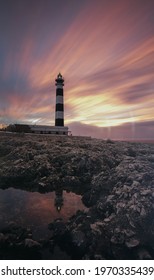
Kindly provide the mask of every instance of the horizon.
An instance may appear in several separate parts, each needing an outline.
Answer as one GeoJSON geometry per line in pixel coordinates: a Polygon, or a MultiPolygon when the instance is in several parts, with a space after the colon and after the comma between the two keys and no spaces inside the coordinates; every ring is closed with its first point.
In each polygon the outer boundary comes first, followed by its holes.
{"type": "MultiPolygon", "coordinates": [[[[84,138],[88,138],[100,140],[104,141],[126,142],[139,143],[148,144],[154,144],[154,139],[150,138],[118,138],[107,138],[103,137],[101,138],[88,135],[73,135],[72,133],[64,136],[62,135],[50,134],[46,133],[42,134],[36,133],[36,134],[28,132],[24,132],[22,135],[22,136],[26,134],[27,135],[33,136],[36,137],[36,136],[41,137],[39,136],[48,137],[67,137],[71,138],[74,137],[84,138]]],[[[14,134],[12,135],[20,134],[20,132],[14,132],[2,130],[1,129],[0,127],[0,134],[2,133],[4,135],[8,134],[10,135],[14,134]]],[[[12,125],[11,123],[10,125],[12,125]]]]}
{"type": "Polygon", "coordinates": [[[0,96],[1,100],[0,107],[0,125],[15,123],[33,124],[44,125],[54,125],[55,117],[55,105],[56,95],[55,78],[60,71],[64,78],[64,101],[65,123],[74,135],[83,135],[103,139],[114,138],[135,140],[140,139],[154,140],[154,134],[154,38],[153,34],[154,22],[153,14],[154,6],[153,1],[128,0],[124,1],[120,0],[114,1],[100,0],[65,1],[59,0],[55,1],[51,0],[33,0],[29,3],[25,0],[21,1],[17,0],[11,2],[7,0],[1,4],[0,16],[1,20],[0,31],[1,36],[0,57],[0,96]]]}

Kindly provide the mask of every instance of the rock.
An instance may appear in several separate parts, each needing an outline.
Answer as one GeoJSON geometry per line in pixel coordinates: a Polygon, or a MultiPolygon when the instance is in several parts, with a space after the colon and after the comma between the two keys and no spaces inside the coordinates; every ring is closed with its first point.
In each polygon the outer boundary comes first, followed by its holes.
{"type": "Polygon", "coordinates": [[[115,199],[115,195],[108,195],[106,202],[111,202],[115,199]]]}
{"type": "Polygon", "coordinates": [[[151,260],[152,258],[149,252],[144,248],[139,248],[137,251],[137,258],[140,260],[151,260]]]}
{"type": "Polygon", "coordinates": [[[125,238],[124,232],[119,228],[117,228],[114,230],[114,234],[111,238],[111,243],[116,244],[124,244],[125,238]]]}
{"type": "Polygon", "coordinates": [[[40,182],[38,183],[39,187],[44,188],[45,188],[46,184],[42,182],[40,182]]]}
{"type": "Polygon", "coordinates": [[[62,220],[56,219],[58,220],[56,220],[52,223],[48,225],[48,228],[53,231],[53,235],[57,237],[64,235],[67,231],[67,228],[65,224],[62,220]]]}
{"type": "Polygon", "coordinates": [[[142,207],[141,210],[140,214],[142,218],[143,217],[146,217],[146,212],[144,207],[142,207]]]}
{"type": "Polygon", "coordinates": [[[141,184],[137,181],[133,181],[132,186],[134,188],[138,188],[140,185],[141,184]]]}
{"type": "Polygon", "coordinates": [[[130,147],[128,149],[128,155],[132,157],[135,157],[136,155],[136,151],[130,147]]]}
{"type": "MultiPolygon", "coordinates": [[[[88,208],[86,214],[83,212],[78,212],[67,221],[57,220],[49,225],[51,232],[53,244],[66,244],[67,249],[70,247],[74,254],[74,259],[76,251],[78,257],[90,259],[97,256],[113,259],[126,258],[133,259],[134,255],[137,259],[150,258],[154,258],[154,247],[152,246],[154,238],[154,226],[153,217],[154,205],[153,201],[154,195],[154,167],[153,162],[154,148],[154,144],[147,144],[122,142],[114,141],[114,143],[97,139],[89,139],[82,137],[67,137],[63,138],[35,135],[36,136],[26,135],[23,138],[9,135],[0,135],[0,149],[2,152],[3,159],[0,163],[0,184],[2,188],[14,187],[32,191],[46,192],[55,189],[60,186],[66,190],[72,191],[81,195],[83,201],[88,208]],[[148,253],[137,253],[141,245],[148,253]]],[[[5,243],[13,248],[29,239],[33,244],[38,241],[33,240],[31,234],[17,226],[9,226],[9,228],[2,230],[1,241],[5,237],[5,243]]],[[[27,244],[31,244],[28,240],[27,244]]]]}
{"type": "Polygon", "coordinates": [[[26,238],[24,243],[25,247],[32,248],[37,248],[41,247],[41,246],[39,242],[35,241],[32,239],[30,239],[26,238]]]}
{"type": "Polygon", "coordinates": [[[140,243],[140,241],[136,239],[130,239],[130,240],[125,242],[126,246],[129,248],[133,248],[139,245],[140,243]]]}
{"type": "Polygon", "coordinates": [[[80,255],[80,254],[82,255],[86,253],[87,248],[88,244],[88,239],[87,241],[86,235],[85,233],[79,230],[73,230],[70,235],[71,239],[71,243],[72,249],[72,251],[74,247],[75,252],[80,255]]]}
{"type": "Polygon", "coordinates": [[[94,260],[104,260],[104,258],[100,255],[94,255],[94,260]]]}
{"type": "Polygon", "coordinates": [[[135,232],[130,229],[126,229],[125,231],[124,229],[124,232],[126,236],[127,237],[131,237],[135,235],[135,232]]]}
{"type": "Polygon", "coordinates": [[[111,214],[109,217],[104,219],[103,221],[106,222],[111,222],[111,219],[112,221],[115,217],[115,214],[111,214]]]}
{"type": "Polygon", "coordinates": [[[85,206],[87,207],[91,207],[92,206],[97,202],[98,198],[97,193],[95,192],[92,193],[91,191],[87,191],[82,197],[82,200],[85,206]]]}
{"type": "Polygon", "coordinates": [[[102,231],[101,232],[101,227],[103,227],[104,223],[102,222],[97,222],[93,224],[90,224],[90,226],[91,230],[95,233],[93,234],[101,235],[102,231]]]}
{"type": "Polygon", "coordinates": [[[4,234],[2,233],[0,233],[0,243],[3,243],[5,240],[6,239],[4,234]]]}
{"type": "Polygon", "coordinates": [[[113,204],[111,200],[108,200],[108,202],[104,196],[103,200],[102,198],[98,201],[96,205],[98,213],[103,217],[101,218],[109,217],[114,211],[113,204]]]}
{"type": "Polygon", "coordinates": [[[84,244],[85,238],[85,234],[83,232],[79,231],[73,231],[71,235],[73,244],[74,244],[78,247],[80,247],[84,244]]]}
{"type": "Polygon", "coordinates": [[[143,190],[141,193],[141,195],[147,196],[145,195],[151,194],[151,190],[147,189],[149,190],[143,190]]]}

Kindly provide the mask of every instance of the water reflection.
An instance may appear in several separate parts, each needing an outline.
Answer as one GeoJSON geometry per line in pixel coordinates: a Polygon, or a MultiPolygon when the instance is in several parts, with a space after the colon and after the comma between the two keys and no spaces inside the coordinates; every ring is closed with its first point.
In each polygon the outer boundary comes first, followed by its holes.
{"type": "Polygon", "coordinates": [[[55,192],[55,203],[54,204],[58,212],[60,212],[63,205],[63,190],[61,189],[57,190],[55,192]]]}
{"type": "Polygon", "coordinates": [[[10,188],[2,191],[0,188],[0,229],[6,226],[11,222],[14,222],[19,225],[24,227],[28,227],[32,229],[35,238],[45,238],[49,236],[48,225],[50,223],[57,218],[61,218],[65,221],[67,220],[80,209],[81,210],[85,209],[85,207],[82,203],[80,194],[79,196],[71,192],[68,193],[58,188],[56,192],[51,192],[43,194],[36,192],[31,192],[10,188]]]}

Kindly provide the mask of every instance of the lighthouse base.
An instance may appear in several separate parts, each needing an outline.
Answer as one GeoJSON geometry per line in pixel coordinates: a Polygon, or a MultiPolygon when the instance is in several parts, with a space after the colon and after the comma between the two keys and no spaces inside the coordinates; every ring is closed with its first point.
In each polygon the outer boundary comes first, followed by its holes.
{"type": "Polygon", "coordinates": [[[47,134],[62,135],[68,135],[68,127],[64,126],[53,126],[37,125],[30,125],[30,128],[32,133],[43,134],[47,134]]]}

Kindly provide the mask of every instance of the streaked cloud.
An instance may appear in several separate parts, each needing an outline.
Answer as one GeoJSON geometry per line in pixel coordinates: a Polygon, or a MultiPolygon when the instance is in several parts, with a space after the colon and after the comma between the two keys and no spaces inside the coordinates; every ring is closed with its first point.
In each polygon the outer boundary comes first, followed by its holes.
{"type": "Polygon", "coordinates": [[[0,112],[0,122],[35,122],[54,125],[55,91],[54,79],[60,70],[65,77],[65,123],[73,129],[77,123],[81,129],[84,125],[87,132],[90,126],[92,130],[96,127],[99,136],[98,129],[110,127],[115,129],[128,123],[136,124],[153,121],[154,117],[153,109],[154,105],[154,39],[153,30],[154,26],[153,11],[154,5],[151,0],[144,3],[138,0],[122,1],[93,0],[87,1],[68,1],[62,6],[63,0],[53,1],[32,1],[30,6],[25,0],[21,6],[20,1],[15,0],[12,10],[7,13],[7,24],[4,16],[9,8],[7,1],[2,9],[3,20],[6,24],[6,31],[2,30],[2,42],[0,59],[1,63],[0,70],[0,95],[1,99],[0,112]]]}

